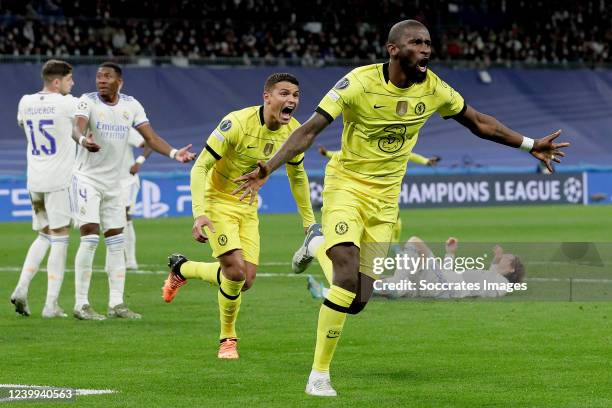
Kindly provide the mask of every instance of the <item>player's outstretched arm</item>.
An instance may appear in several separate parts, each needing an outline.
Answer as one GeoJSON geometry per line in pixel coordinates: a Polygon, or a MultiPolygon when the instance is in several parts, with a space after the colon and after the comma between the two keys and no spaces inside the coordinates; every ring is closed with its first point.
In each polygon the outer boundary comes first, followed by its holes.
{"type": "Polygon", "coordinates": [[[232,194],[242,193],[240,199],[242,200],[250,196],[252,203],[257,195],[257,191],[265,182],[271,173],[297,155],[306,151],[312,144],[319,133],[328,126],[330,122],[321,114],[315,112],[309,119],[295,130],[286,141],[275,155],[266,164],[259,160],[257,169],[234,180],[236,183],[243,182],[232,194]]]}
{"type": "Polygon", "coordinates": [[[157,134],[149,123],[145,123],[135,128],[143,137],[148,145],[155,151],[170,158],[182,163],[186,163],[194,160],[196,156],[195,153],[188,151],[193,146],[190,144],[180,149],[174,149],[161,137],[157,134]]]}
{"type": "Polygon", "coordinates": [[[72,137],[75,142],[91,152],[96,152],[100,150],[100,146],[96,144],[93,140],[93,134],[86,135],[86,131],[88,123],[88,118],[83,116],[77,116],[74,122],[72,133],[72,137]]]}
{"type": "Polygon", "coordinates": [[[454,119],[467,128],[474,134],[479,137],[512,147],[516,147],[528,151],[535,157],[545,163],[546,167],[552,172],[551,161],[561,162],[560,158],[565,157],[565,153],[559,149],[570,146],[569,142],[557,143],[553,142],[561,133],[560,129],[543,138],[534,140],[524,136],[517,132],[507,127],[495,118],[477,111],[472,107],[468,105],[464,113],[453,117],[454,119]]]}

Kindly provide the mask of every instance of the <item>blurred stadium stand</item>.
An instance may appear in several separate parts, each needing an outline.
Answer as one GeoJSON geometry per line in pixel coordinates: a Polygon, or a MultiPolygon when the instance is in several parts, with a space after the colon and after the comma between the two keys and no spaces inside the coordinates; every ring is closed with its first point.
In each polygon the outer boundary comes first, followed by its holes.
{"type": "MultiPolygon", "coordinates": [[[[463,94],[468,103],[497,117],[520,132],[533,137],[542,137],[559,128],[564,129],[563,139],[571,141],[573,145],[563,166],[586,164],[608,166],[612,164],[612,71],[489,69],[493,83],[483,84],[475,69],[451,69],[433,66],[433,70],[463,94]]],[[[308,118],[321,98],[347,71],[347,67],[306,68],[302,67],[191,67],[157,66],[153,67],[125,67],[125,93],[138,98],[143,104],[154,127],[176,146],[191,143],[199,150],[210,132],[228,111],[260,103],[263,83],[269,73],[287,70],[297,75],[301,82],[302,98],[297,117],[301,122],[308,118]]],[[[527,154],[478,139],[452,120],[445,121],[436,116],[422,129],[416,151],[422,154],[443,156],[442,166],[462,166],[464,162],[472,161],[484,166],[504,166],[519,170],[531,167],[535,172],[536,161],[527,154]]],[[[25,173],[24,133],[16,126],[16,105],[22,94],[39,91],[40,87],[40,66],[35,64],[2,64],[0,68],[0,77],[4,79],[4,86],[0,96],[0,121],[3,125],[0,134],[0,173],[5,175],[25,173]]],[[[74,96],[94,90],[95,66],[76,66],[74,96]]],[[[340,147],[341,120],[337,120],[315,141],[330,148],[340,147]]],[[[174,162],[154,154],[145,166],[147,171],[165,171],[178,169],[174,162]]],[[[306,164],[309,169],[322,169],[325,160],[312,149],[307,156],[306,164]]]]}
{"type": "Polygon", "coordinates": [[[273,63],[277,57],[298,65],[320,65],[374,60],[387,57],[384,45],[390,24],[406,18],[415,18],[426,24],[432,33],[435,57],[439,60],[461,60],[476,61],[482,64],[506,64],[517,61],[533,64],[559,63],[597,65],[612,62],[612,8],[607,0],[540,0],[536,1],[518,0],[383,0],[379,1],[357,0],[330,1],[246,0],[219,1],[187,0],[176,1],[126,0],[0,0],[0,52],[7,60],[26,55],[61,56],[171,56],[206,60],[210,63],[218,59],[235,58],[238,62],[251,63],[259,59],[273,63]]]}

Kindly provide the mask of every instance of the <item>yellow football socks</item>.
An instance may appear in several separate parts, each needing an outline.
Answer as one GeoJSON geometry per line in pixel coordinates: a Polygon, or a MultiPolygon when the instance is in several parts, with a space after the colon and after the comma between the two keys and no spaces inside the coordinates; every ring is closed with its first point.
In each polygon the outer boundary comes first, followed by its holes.
{"type": "Polygon", "coordinates": [[[328,372],[332,358],[342,331],[346,318],[346,311],[356,296],[356,294],[334,285],[332,285],[326,299],[321,307],[318,321],[317,338],[313,365],[313,369],[319,372],[328,372]]]}
{"type": "Polygon", "coordinates": [[[186,278],[195,278],[203,280],[210,283],[214,285],[218,285],[218,273],[220,266],[219,262],[209,262],[211,263],[201,262],[187,261],[181,265],[180,269],[180,273],[186,278]]]}
{"type": "Polygon", "coordinates": [[[218,298],[220,317],[221,328],[220,335],[220,339],[231,338],[236,338],[235,322],[240,308],[241,298],[241,290],[245,282],[244,280],[240,281],[232,281],[222,276],[218,294],[218,298]]]}

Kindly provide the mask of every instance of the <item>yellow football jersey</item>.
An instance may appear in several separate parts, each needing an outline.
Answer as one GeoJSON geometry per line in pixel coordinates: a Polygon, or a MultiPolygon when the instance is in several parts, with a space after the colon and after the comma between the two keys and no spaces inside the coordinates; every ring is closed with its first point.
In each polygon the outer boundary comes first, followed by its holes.
{"type": "Polygon", "coordinates": [[[419,131],[429,117],[436,112],[446,118],[462,113],[465,109],[465,103],[461,95],[428,69],[425,81],[403,89],[396,87],[389,79],[387,63],[364,66],[356,68],[338,82],[324,97],[317,108],[317,112],[323,115],[331,122],[343,113],[343,126],[341,152],[333,157],[327,165],[326,174],[326,184],[335,183],[341,186],[351,179],[359,183],[357,190],[367,187],[370,193],[384,200],[397,200],[408,161],[412,150],[418,139],[419,131]]]}
{"type": "MultiPolygon", "coordinates": [[[[206,149],[218,160],[209,173],[206,183],[206,197],[222,195],[226,198],[237,200],[238,196],[230,195],[238,186],[233,180],[254,170],[257,166],[257,160],[267,161],[271,158],[291,134],[301,124],[293,117],[289,124],[281,126],[278,130],[272,131],[264,124],[263,106],[254,106],[232,112],[225,116],[218,126],[207,139],[206,149]]],[[[300,154],[290,161],[289,165],[300,165],[303,161],[304,155],[300,154]]]]}

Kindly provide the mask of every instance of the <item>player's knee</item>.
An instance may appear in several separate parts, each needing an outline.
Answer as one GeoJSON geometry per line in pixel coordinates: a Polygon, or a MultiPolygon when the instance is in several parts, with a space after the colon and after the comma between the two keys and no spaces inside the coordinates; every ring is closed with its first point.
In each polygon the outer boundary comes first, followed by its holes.
{"type": "Polygon", "coordinates": [[[415,243],[421,243],[423,242],[422,239],[417,236],[411,236],[408,240],[408,242],[415,243]]]}
{"type": "Polygon", "coordinates": [[[81,236],[90,235],[98,235],[100,231],[99,224],[94,224],[88,223],[90,224],[85,224],[80,227],[81,236]]]}
{"type": "Polygon", "coordinates": [[[252,287],[254,283],[255,277],[249,277],[247,276],[245,280],[245,282],[242,288],[242,291],[246,291],[252,287]]]}
{"type": "Polygon", "coordinates": [[[219,258],[222,268],[222,272],[227,279],[234,281],[245,281],[247,276],[246,271],[246,267],[245,263],[240,254],[236,252],[232,252],[219,258]]]}
{"type": "Polygon", "coordinates": [[[357,314],[361,312],[366,306],[368,302],[366,301],[358,300],[356,297],[351,304],[348,309],[348,314],[356,315],[357,314]]]}
{"type": "Polygon", "coordinates": [[[50,230],[53,236],[54,235],[68,235],[69,231],[69,226],[59,227],[61,228],[52,229],[50,230]]]}

